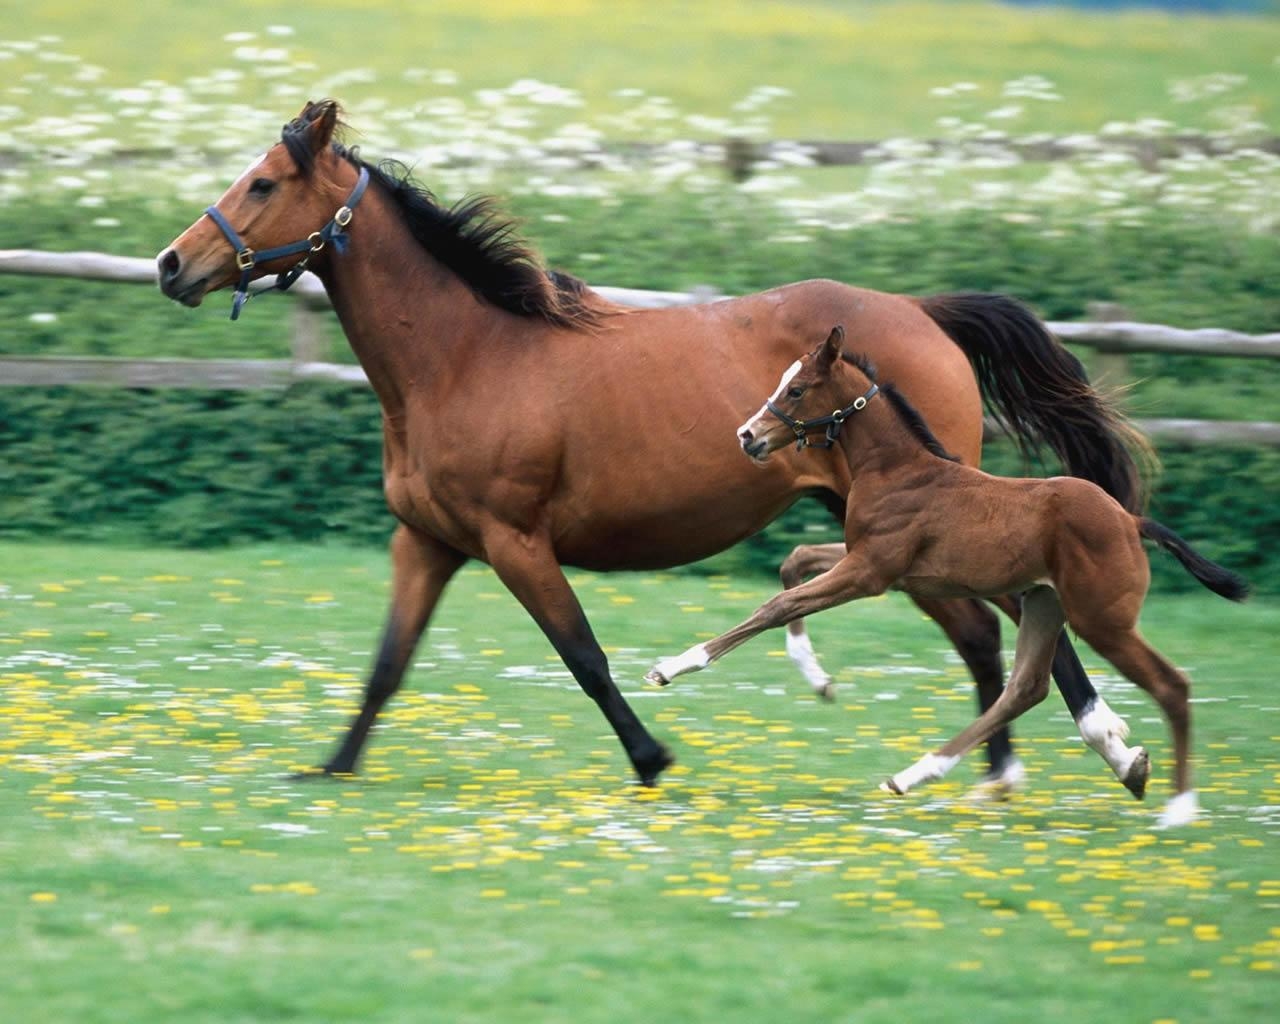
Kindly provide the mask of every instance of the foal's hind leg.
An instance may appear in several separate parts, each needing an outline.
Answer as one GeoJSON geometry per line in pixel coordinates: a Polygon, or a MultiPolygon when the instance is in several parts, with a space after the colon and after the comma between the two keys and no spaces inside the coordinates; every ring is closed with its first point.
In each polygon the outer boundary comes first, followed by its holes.
{"type": "Polygon", "coordinates": [[[1175,796],[1170,799],[1160,817],[1161,827],[1171,827],[1188,823],[1194,819],[1198,810],[1198,800],[1191,786],[1189,683],[1187,677],[1148,644],[1135,628],[1115,632],[1099,632],[1087,626],[1077,631],[1100,655],[1108,660],[1126,677],[1152,695],[1160,706],[1171,728],[1175,761],[1173,777],[1175,796]]]}
{"type": "MultiPolygon", "coordinates": [[[[846,549],[844,542],[826,544],[797,546],[784,561],[779,572],[784,589],[793,589],[809,578],[831,569],[844,556],[846,549]]],[[[834,682],[819,664],[802,617],[789,622],[787,627],[786,650],[792,662],[796,664],[817,695],[828,702],[834,699],[834,682]]]]}
{"type": "Polygon", "coordinates": [[[400,686],[415,648],[446,585],[465,560],[465,556],[430,537],[403,525],[396,530],[391,542],[392,600],[379,652],[365,690],[362,706],[339,747],[319,771],[328,775],[353,773],[360,754],[380,710],[400,686]]]}
{"type": "MultiPolygon", "coordinates": [[[[986,604],[976,599],[934,599],[912,596],[912,600],[941,627],[968,668],[975,682],[980,714],[992,707],[1004,690],[1004,670],[1001,649],[999,620],[986,604]]],[[[1011,735],[1006,727],[995,731],[987,740],[988,773],[984,782],[984,792],[1000,797],[1021,783],[1024,773],[1021,763],[1014,755],[1011,735]]]]}
{"type": "Polygon", "coordinates": [[[906,793],[915,785],[944,776],[973,747],[1031,707],[1043,700],[1048,691],[1051,665],[1058,635],[1064,622],[1064,615],[1056,593],[1050,587],[1042,586],[1031,590],[1024,599],[1015,652],[1015,661],[1008,685],[998,700],[973,723],[935,752],[926,755],[910,767],[891,777],[881,787],[896,793],[906,793]]]}

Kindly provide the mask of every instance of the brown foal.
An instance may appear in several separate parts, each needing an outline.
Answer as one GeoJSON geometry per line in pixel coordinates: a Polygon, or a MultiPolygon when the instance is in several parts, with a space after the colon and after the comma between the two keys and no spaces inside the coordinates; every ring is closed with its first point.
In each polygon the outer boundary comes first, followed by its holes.
{"type": "MultiPolygon", "coordinates": [[[[926,597],[985,597],[1022,592],[1022,614],[1011,677],[1001,698],[960,734],[884,784],[896,794],[943,775],[972,747],[1046,697],[1055,642],[1065,622],[1125,676],[1152,695],[1170,723],[1174,748],[1173,796],[1161,816],[1162,825],[1183,824],[1195,816],[1197,805],[1190,777],[1188,679],[1141,637],[1136,624],[1151,579],[1143,538],[1169,550],[1205,587],[1233,600],[1243,600],[1248,588],[1241,578],[1197,554],[1181,538],[1154,520],[1130,513],[1095,484],[1076,478],[1014,479],[996,477],[957,462],[938,442],[921,416],[891,384],[877,385],[873,367],[863,357],[842,357],[843,327],[836,327],[822,345],[792,365],[767,403],[738,432],[740,445],[750,458],[763,464],[772,452],[793,442],[799,447],[814,446],[814,431],[825,428],[823,447],[838,447],[855,482],[846,505],[846,553],[822,575],[775,596],[739,626],[656,666],[648,678],[663,685],[682,672],[700,669],[761,632],[834,605],[895,589],[926,597]]],[[[1146,754],[1134,755],[1126,771],[1146,777],[1146,754]]]]}

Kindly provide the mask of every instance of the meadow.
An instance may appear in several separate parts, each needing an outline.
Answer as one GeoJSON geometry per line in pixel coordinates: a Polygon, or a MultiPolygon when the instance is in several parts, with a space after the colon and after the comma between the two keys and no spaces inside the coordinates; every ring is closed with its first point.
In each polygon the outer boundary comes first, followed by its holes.
{"type": "MultiPolygon", "coordinates": [[[[468,567],[451,587],[404,691],[387,710],[359,777],[301,782],[353,713],[386,607],[387,561],[375,544],[387,527],[376,484],[377,413],[368,395],[297,387],[279,395],[3,389],[0,429],[0,934],[0,1016],[7,1020],[245,1022],[271,1019],[470,1022],[762,1021],[1225,1021],[1266,1019],[1280,994],[1280,741],[1275,597],[1236,607],[1204,594],[1153,595],[1145,632],[1193,677],[1201,821],[1176,833],[1152,830],[1168,788],[1168,736],[1153,704],[1084,651],[1090,674],[1157,763],[1148,802],[1136,804],[1083,745],[1056,695],[1018,725],[1028,786],[1003,804],[974,799],[978,753],[937,786],[894,799],[876,785],[968,721],[974,703],[963,667],[935,629],[902,599],[873,600],[814,620],[815,642],[842,691],[835,706],[815,702],[771,635],[664,691],[640,683],[652,661],[735,623],[774,589],[759,572],[571,576],[629,700],[680,760],[657,790],[639,789],[602,718],[488,570],[468,567]]],[[[1091,300],[1116,301],[1144,320],[1274,331],[1280,158],[1255,144],[1276,132],[1280,24],[1273,17],[1179,18],[1140,10],[1110,16],[970,3],[534,2],[130,4],[51,0],[7,12],[0,51],[0,247],[95,250],[150,257],[215,197],[309,95],[341,97],[367,155],[405,158],[446,202],[478,189],[504,194],[550,262],[601,284],[737,292],[821,274],[897,291],[1005,289],[1053,318],[1083,317],[1091,300]],[[886,139],[869,167],[820,168],[797,146],[731,185],[712,142],[742,139],[886,139]],[[1123,141],[1138,135],[1161,147],[1186,132],[1230,151],[1144,164],[1123,141]],[[1022,162],[1015,142],[1069,133],[1076,155],[1053,165],[1022,162]]],[[[0,277],[4,353],[285,357],[288,304],[262,304],[235,330],[218,302],[193,313],[139,289],[0,277]]],[[[1274,580],[1276,453],[1261,449],[1174,452],[1158,510],[1215,556],[1274,580]]],[[[1141,356],[1130,406],[1136,414],[1271,418],[1274,366],[1141,356]]],[[[739,549],[765,566],[810,524],[739,549]]]]}
{"type": "Polygon", "coordinates": [[[449,592],[406,688],[386,713],[360,777],[298,783],[289,774],[317,762],[354,707],[387,595],[385,560],[372,550],[273,545],[198,554],[30,543],[0,545],[0,910],[8,940],[0,977],[6,1019],[99,1021],[418,1020],[600,1022],[664,1016],[682,1020],[805,1021],[1262,1020],[1274,1005],[1280,962],[1280,883],[1276,855],[1280,778],[1274,601],[1234,607],[1210,596],[1155,596],[1147,606],[1145,632],[1194,678],[1197,770],[1206,815],[1184,831],[1153,832],[1155,808],[1167,795],[1168,741],[1154,706],[1085,653],[1092,678],[1152,751],[1157,767],[1147,804],[1135,803],[1082,744],[1056,696],[1029,714],[1018,731],[1029,784],[1006,804],[970,797],[982,760],[976,753],[943,784],[897,799],[875,785],[969,719],[973,699],[962,668],[934,629],[901,598],[870,601],[814,619],[815,642],[842,689],[837,705],[818,704],[782,656],[780,636],[761,637],[712,670],[660,691],[639,683],[652,659],[735,622],[773,589],[764,582],[712,576],[571,574],[629,700],[680,760],[657,790],[637,789],[604,722],[487,569],[466,569],[449,592]]]}

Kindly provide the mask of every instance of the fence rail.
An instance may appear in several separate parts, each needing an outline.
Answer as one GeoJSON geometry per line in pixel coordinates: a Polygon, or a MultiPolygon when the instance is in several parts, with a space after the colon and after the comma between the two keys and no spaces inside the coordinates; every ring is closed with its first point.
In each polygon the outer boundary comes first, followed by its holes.
{"type": "MultiPolygon", "coordinates": [[[[314,278],[302,278],[290,293],[296,300],[291,360],[143,359],[68,356],[0,357],[0,386],[100,385],[133,388],[199,388],[249,390],[287,386],[298,381],[320,380],[359,385],[368,383],[360,366],[329,363],[317,358],[318,322],[330,307],[324,290],[314,278]]],[[[1118,360],[1131,353],[1149,352],[1280,360],[1280,333],[1253,335],[1216,328],[1182,329],[1163,325],[1105,320],[1097,322],[1048,322],[1048,327],[1065,341],[1094,349],[1106,358],[1108,383],[1125,374],[1118,360]]],[[[0,273],[154,285],[157,269],[151,260],[86,252],[56,253],[27,250],[0,250],[0,273]]],[[[1155,439],[1194,444],[1242,443],[1280,446],[1280,423],[1145,418],[1136,423],[1155,439]]],[[[720,297],[709,288],[676,293],[599,286],[596,290],[612,301],[639,307],[656,308],[710,301],[720,297]]],[[[259,282],[256,290],[270,288],[269,283],[259,282]]]]}

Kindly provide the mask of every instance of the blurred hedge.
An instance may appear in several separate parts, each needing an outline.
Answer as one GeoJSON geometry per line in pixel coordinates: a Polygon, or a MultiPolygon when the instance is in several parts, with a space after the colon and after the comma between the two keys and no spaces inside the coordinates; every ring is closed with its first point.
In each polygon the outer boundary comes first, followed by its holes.
{"type": "MultiPolygon", "coordinates": [[[[604,202],[522,196],[511,204],[550,263],[600,283],[666,289],[708,284],[732,294],[813,276],[829,276],[868,287],[920,294],[966,288],[1008,291],[1052,319],[1082,318],[1092,300],[1118,303],[1136,318],[1188,327],[1212,325],[1262,333],[1280,328],[1280,235],[1248,232],[1208,216],[1191,219],[1153,211],[1141,226],[1076,222],[1062,215],[1031,223],[974,213],[876,225],[849,232],[806,227],[807,242],[778,240],[797,233],[760,197],[727,192],[706,195],[635,195],[604,202]]],[[[379,411],[371,393],[355,388],[308,386],[255,394],[0,388],[0,535],[110,539],[201,546],[258,540],[331,538],[381,543],[392,527],[381,496],[379,411]]],[[[218,298],[195,312],[165,301],[152,289],[0,275],[0,305],[6,313],[0,352],[284,358],[289,300],[264,300],[234,326],[218,298]]],[[[1170,447],[1161,452],[1166,467],[1153,512],[1273,593],[1280,538],[1280,451],[1170,447]]],[[[1146,354],[1130,360],[1138,382],[1126,399],[1133,415],[1275,419],[1280,363],[1146,354]]],[[[169,203],[114,199],[103,211],[115,225],[99,228],[72,204],[31,203],[19,217],[0,219],[0,248],[93,249],[131,255],[154,254],[199,212],[169,203]]],[[[715,560],[715,566],[772,570],[794,541],[833,539],[839,534],[816,504],[805,501],[762,536],[715,560]]],[[[1152,560],[1161,586],[1193,586],[1172,560],[1159,555],[1152,560]]],[[[996,448],[990,466],[1020,472],[1016,459],[996,448]]],[[[334,330],[330,358],[352,359],[334,330]]]]}
{"type": "MultiPolygon", "coordinates": [[[[311,384],[270,392],[126,391],[84,388],[0,389],[0,536],[108,540],[199,547],[255,541],[332,539],[361,543],[383,543],[394,525],[382,497],[380,414],[373,393],[362,388],[311,384]]],[[[1195,542],[1205,553],[1250,576],[1260,591],[1280,594],[1280,450],[1227,447],[1171,448],[1162,450],[1165,469],[1153,507],[1154,515],[1195,542]]],[[[773,572],[794,542],[839,539],[838,528],[816,502],[805,500],[764,533],[709,563],[713,569],[773,572]]],[[[1195,585],[1170,558],[1157,554],[1152,560],[1159,586],[1185,590],[1195,585]]],[[[1017,474],[1023,468],[1011,450],[997,444],[988,450],[988,468],[1017,474]]]]}

